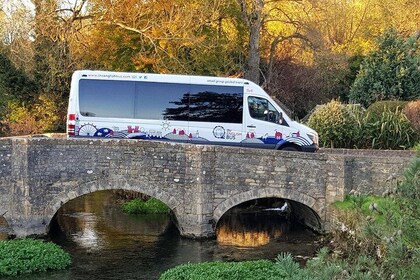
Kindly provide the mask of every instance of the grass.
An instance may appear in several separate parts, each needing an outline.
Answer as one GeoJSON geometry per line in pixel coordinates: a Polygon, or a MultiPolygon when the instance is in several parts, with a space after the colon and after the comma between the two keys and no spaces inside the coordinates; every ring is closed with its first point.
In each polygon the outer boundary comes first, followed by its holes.
{"type": "Polygon", "coordinates": [[[155,198],[150,198],[146,201],[144,201],[140,199],[134,199],[130,201],[123,203],[121,207],[124,212],[130,214],[162,214],[169,213],[170,209],[168,206],[161,201],[155,198]]]}
{"type": "Polygon", "coordinates": [[[394,203],[394,199],[390,197],[384,197],[369,195],[347,195],[344,201],[336,202],[334,205],[335,208],[340,210],[358,212],[366,218],[371,219],[375,219],[379,223],[384,224],[387,222],[384,214],[386,213],[393,212],[395,216],[400,213],[398,206],[394,203]]]}
{"type": "Polygon", "coordinates": [[[22,274],[29,274],[35,272],[44,272],[48,270],[66,269],[71,263],[70,255],[57,245],[51,242],[45,242],[40,240],[26,239],[21,239],[19,240],[10,240],[0,241],[0,276],[10,276],[22,274]]]}

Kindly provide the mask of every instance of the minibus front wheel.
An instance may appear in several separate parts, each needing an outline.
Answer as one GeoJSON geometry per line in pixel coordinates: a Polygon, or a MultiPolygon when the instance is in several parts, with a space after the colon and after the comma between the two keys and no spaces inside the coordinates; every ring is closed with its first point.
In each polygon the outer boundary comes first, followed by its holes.
{"type": "Polygon", "coordinates": [[[288,146],[284,146],[280,148],[280,150],[285,151],[301,151],[301,148],[299,146],[295,145],[286,145],[288,146]]]}

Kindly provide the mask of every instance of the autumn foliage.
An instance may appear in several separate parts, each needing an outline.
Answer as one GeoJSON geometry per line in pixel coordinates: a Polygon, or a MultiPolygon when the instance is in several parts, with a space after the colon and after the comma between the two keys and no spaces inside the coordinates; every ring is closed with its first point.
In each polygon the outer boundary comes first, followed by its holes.
{"type": "Polygon", "coordinates": [[[345,102],[350,100],[366,105],[382,99],[418,99],[420,94],[415,79],[418,66],[418,8],[415,1],[389,0],[316,1],[308,0],[291,1],[277,0],[159,0],[153,1],[131,0],[73,0],[52,0],[8,1],[0,0],[0,127],[0,135],[13,135],[49,131],[63,131],[71,76],[74,70],[85,69],[241,77],[247,78],[261,85],[289,109],[293,118],[302,118],[317,105],[336,99],[345,102]],[[388,69],[399,69],[397,74],[387,70],[378,76],[387,78],[384,82],[372,74],[388,69]]]}

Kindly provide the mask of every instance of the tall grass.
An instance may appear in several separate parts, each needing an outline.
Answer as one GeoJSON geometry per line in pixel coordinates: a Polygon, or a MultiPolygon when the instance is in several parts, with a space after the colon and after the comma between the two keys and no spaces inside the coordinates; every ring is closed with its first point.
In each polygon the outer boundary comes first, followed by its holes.
{"type": "Polygon", "coordinates": [[[386,110],[379,115],[372,115],[368,113],[366,116],[365,127],[364,127],[367,131],[367,135],[372,148],[377,149],[399,149],[404,148],[404,149],[412,147],[415,143],[416,139],[416,133],[406,116],[398,108],[394,111],[386,110]]]}

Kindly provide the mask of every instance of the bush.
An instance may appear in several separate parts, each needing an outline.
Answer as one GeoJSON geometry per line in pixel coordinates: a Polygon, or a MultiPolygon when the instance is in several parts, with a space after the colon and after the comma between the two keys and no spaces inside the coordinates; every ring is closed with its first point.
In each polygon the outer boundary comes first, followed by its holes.
{"type": "Polygon", "coordinates": [[[372,105],[367,111],[363,111],[360,107],[348,105],[343,105],[336,101],[331,102],[319,107],[309,118],[308,125],[316,130],[319,134],[321,146],[328,146],[338,148],[362,148],[385,149],[406,149],[412,147],[418,140],[418,135],[403,112],[400,106],[406,104],[403,102],[378,102],[372,105]],[[390,108],[394,108],[392,112],[390,108]]]}
{"type": "Polygon", "coordinates": [[[37,122],[36,118],[33,114],[30,109],[20,104],[16,101],[9,101],[7,107],[7,113],[3,125],[5,126],[4,130],[6,134],[14,136],[21,135],[26,135],[40,133],[42,132],[41,125],[37,122]]]}
{"type": "Polygon", "coordinates": [[[341,104],[340,102],[334,100],[317,108],[313,114],[309,117],[308,126],[309,126],[317,131],[320,137],[320,144],[325,147],[332,147],[337,148],[352,147],[359,133],[359,129],[357,121],[351,109],[341,104]]]}
{"type": "Polygon", "coordinates": [[[417,156],[413,161],[405,172],[403,181],[399,185],[397,189],[398,194],[397,201],[400,206],[401,211],[405,214],[402,218],[401,230],[406,238],[407,243],[413,247],[420,248],[420,218],[419,220],[420,214],[420,156],[417,156]]]}
{"type": "Polygon", "coordinates": [[[37,102],[33,107],[32,112],[34,115],[41,128],[42,132],[65,132],[66,126],[66,117],[67,109],[65,103],[60,98],[52,94],[43,93],[39,95],[37,102]]]}
{"type": "Polygon", "coordinates": [[[403,111],[409,121],[416,132],[419,138],[420,138],[420,99],[418,99],[418,100],[410,102],[405,106],[403,111]]]}
{"type": "Polygon", "coordinates": [[[70,255],[55,244],[50,242],[44,242],[40,240],[24,239],[18,240],[0,241],[0,276],[7,276],[37,272],[43,272],[48,270],[63,269],[69,266],[71,263],[70,255]]]}
{"type": "Polygon", "coordinates": [[[136,199],[126,202],[121,206],[123,211],[129,214],[152,214],[165,213],[169,213],[170,210],[168,206],[159,200],[155,198],[151,198],[146,201],[140,199],[136,199]]]}
{"type": "Polygon", "coordinates": [[[407,39],[400,36],[396,31],[391,29],[386,31],[378,40],[378,49],[369,54],[362,63],[359,71],[350,91],[350,100],[355,103],[359,103],[366,107],[376,101],[393,99],[400,100],[412,100],[420,97],[420,73],[418,66],[420,54],[418,48],[420,39],[415,35],[407,39]]]}

